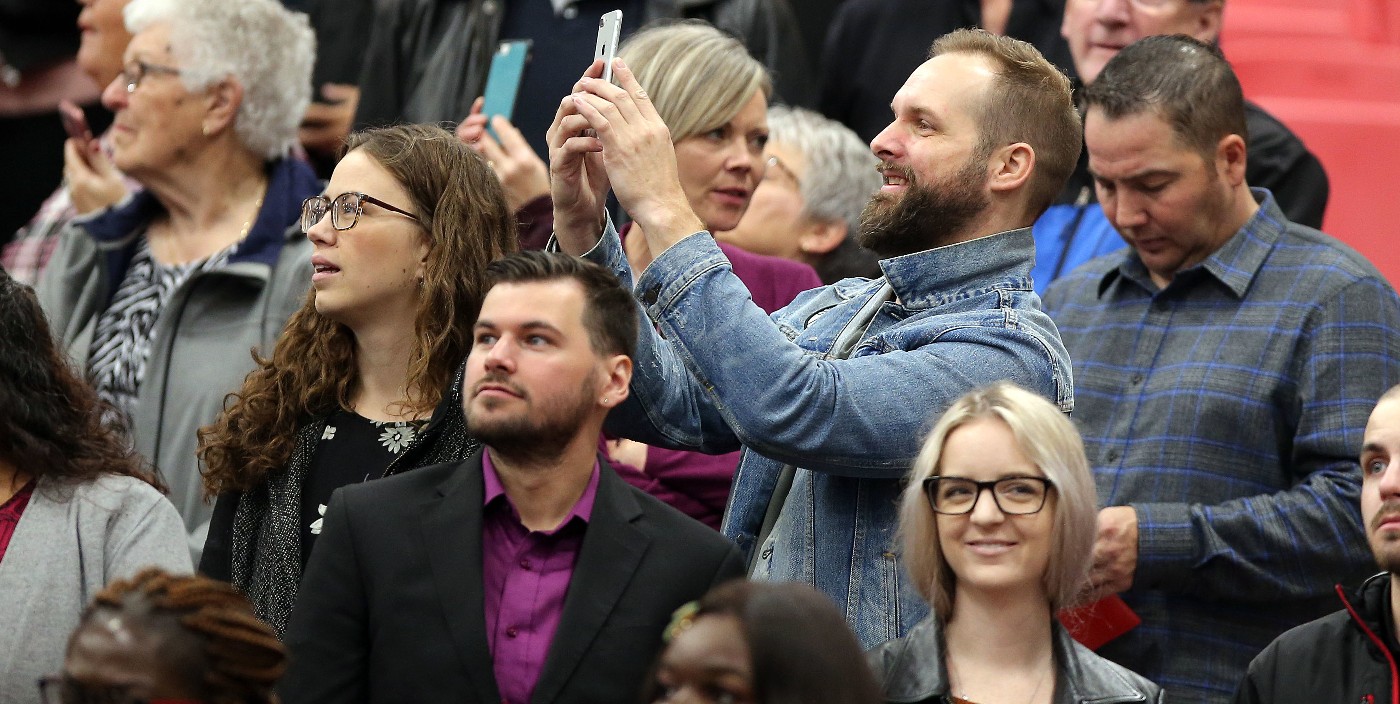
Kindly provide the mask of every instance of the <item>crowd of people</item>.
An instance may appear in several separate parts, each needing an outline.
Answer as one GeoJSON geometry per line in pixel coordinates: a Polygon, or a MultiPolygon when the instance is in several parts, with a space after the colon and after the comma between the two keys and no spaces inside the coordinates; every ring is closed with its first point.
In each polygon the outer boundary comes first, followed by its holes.
{"type": "MultiPolygon", "coordinates": [[[[808,52],[791,0],[353,0],[78,0],[81,43],[51,66],[0,28],[0,83],[23,68],[80,103],[99,93],[111,127],[52,144],[65,178],[0,255],[0,579],[12,625],[0,633],[0,702],[710,702],[770,704],[1400,701],[1400,468],[1400,296],[1368,260],[1322,231],[1327,174],[1289,129],[1249,101],[1217,43],[1224,0],[988,0],[934,4],[844,0],[820,52],[808,52]],[[533,42],[513,115],[488,114],[481,95],[498,41],[533,42]],[[628,23],[616,60],[587,62],[601,13],[621,6],[628,23]]],[[[0,88],[0,117],[38,90],[0,88]]]]}

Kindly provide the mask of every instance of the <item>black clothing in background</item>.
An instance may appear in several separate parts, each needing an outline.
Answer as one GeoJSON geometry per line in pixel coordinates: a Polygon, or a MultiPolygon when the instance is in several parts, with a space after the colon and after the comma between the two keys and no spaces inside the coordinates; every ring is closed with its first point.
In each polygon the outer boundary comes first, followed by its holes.
{"type": "MultiPolygon", "coordinates": [[[[868,143],[891,122],[890,102],[915,68],[927,60],[929,49],[936,38],[956,29],[981,25],[981,0],[846,0],[841,6],[827,36],[822,57],[822,82],[818,109],[827,116],[847,125],[868,143]]],[[[1068,47],[1060,34],[1064,0],[1014,0],[1005,34],[1035,45],[1047,58],[1073,78],[1073,66],[1068,47]]]]}

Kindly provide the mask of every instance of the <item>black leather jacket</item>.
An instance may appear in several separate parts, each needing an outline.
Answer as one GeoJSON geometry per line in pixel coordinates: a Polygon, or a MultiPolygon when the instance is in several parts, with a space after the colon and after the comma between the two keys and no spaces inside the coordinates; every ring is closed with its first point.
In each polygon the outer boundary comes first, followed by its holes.
{"type": "Polygon", "coordinates": [[[1344,609],[1285,632],[1254,659],[1235,698],[1236,704],[1283,704],[1325,702],[1358,702],[1376,704],[1400,702],[1400,680],[1395,676],[1400,667],[1395,649],[1390,601],[1391,574],[1381,573],[1369,579],[1350,595],[1339,585],[1335,588],[1344,609]]]}
{"type": "MultiPolygon", "coordinates": [[[[912,629],[905,637],[887,642],[871,650],[868,655],[869,662],[881,684],[885,701],[891,704],[941,703],[948,692],[948,677],[942,652],[944,648],[940,627],[931,615],[912,629]]],[[[1058,668],[1055,704],[1123,704],[1153,702],[1159,704],[1165,701],[1162,690],[1152,682],[1129,670],[1102,658],[1078,643],[1056,622],[1053,626],[1055,660],[1058,668]]]]}
{"type": "MultiPolygon", "coordinates": [[[[360,80],[361,94],[355,120],[356,128],[397,122],[430,123],[459,120],[468,114],[472,101],[482,93],[504,14],[503,0],[389,0],[377,13],[360,80]]],[[[637,28],[650,21],[669,18],[700,18],[739,38],[775,76],[775,100],[807,107],[815,102],[815,82],[796,20],[788,0],[645,0],[646,15],[630,27],[637,28]]],[[[586,66],[588,57],[581,57],[579,70],[586,66]]]]}

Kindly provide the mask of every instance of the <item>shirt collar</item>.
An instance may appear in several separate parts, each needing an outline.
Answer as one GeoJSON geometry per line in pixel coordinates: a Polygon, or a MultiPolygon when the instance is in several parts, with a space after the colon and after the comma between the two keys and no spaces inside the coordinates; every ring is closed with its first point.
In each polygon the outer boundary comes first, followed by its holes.
{"type": "MultiPolygon", "coordinates": [[[[596,459],[589,480],[583,493],[563,521],[551,531],[542,531],[546,535],[555,533],[576,520],[586,524],[590,521],[600,478],[600,465],[596,459]]],[[[482,466],[484,485],[483,507],[490,506],[499,499],[509,507],[511,515],[518,521],[518,512],[505,491],[491,460],[489,447],[482,450],[482,466]]]]}
{"type": "Polygon", "coordinates": [[[879,266],[901,303],[908,309],[930,308],[949,301],[978,294],[991,289],[1031,290],[1030,270],[1034,260],[1034,239],[1030,228],[1021,228],[910,254],[881,260],[879,266]]]}
{"type": "MultiPolygon", "coordinates": [[[[1243,297],[1273,247],[1285,230],[1289,222],[1268,190],[1263,188],[1250,188],[1251,194],[1260,206],[1255,214],[1223,245],[1201,262],[1178,273],[1173,282],[1180,281],[1182,276],[1193,277],[1208,274],[1222,283],[1238,298],[1243,297]]],[[[1150,291],[1158,290],[1136,252],[1129,246],[1122,263],[1105,273],[1098,286],[1098,293],[1101,298],[1116,279],[1127,279],[1150,291]]]]}

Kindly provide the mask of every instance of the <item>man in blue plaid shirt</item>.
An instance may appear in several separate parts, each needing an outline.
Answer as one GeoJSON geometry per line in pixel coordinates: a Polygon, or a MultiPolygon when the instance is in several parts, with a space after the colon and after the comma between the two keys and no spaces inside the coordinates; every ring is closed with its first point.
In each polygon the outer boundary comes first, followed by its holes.
{"type": "Polygon", "coordinates": [[[1244,107],[1239,83],[1217,49],[1180,35],[1149,37],[1119,52],[1083,95],[1090,168],[1104,212],[1131,248],[1090,261],[1050,287],[1044,299],[1073,359],[1076,400],[1074,418],[1083,433],[1102,501],[1094,569],[1095,596],[1121,592],[1143,624],[1101,648],[1100,653],[1158,682],[1175,702],[1228,702],[1253,656],[1284,630],[1327,613],[1332,583],[1356,579],[1373,565],[1357,509],[1361,477],[1355,456],[1373,400],[1400,380],[1400,298],[1370,263],[1343,243],[1287,220],[1269,192],[1245,183],[1244,107]]]}

